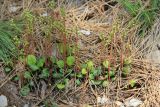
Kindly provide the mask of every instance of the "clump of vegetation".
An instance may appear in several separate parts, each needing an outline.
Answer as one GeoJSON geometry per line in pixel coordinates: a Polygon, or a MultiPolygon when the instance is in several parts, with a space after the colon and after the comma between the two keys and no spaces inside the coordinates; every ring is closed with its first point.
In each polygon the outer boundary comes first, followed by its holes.
{"type": "MultiPolygon", "coordinates": [[[[53,8],[53,16],[48,16],[34,15],[30,10],[25,10],[22,15],[24,20],[25,26],[25,34],[22,40],[24,41],[22,53],[20,56],[22,61],[26,63],[26,68],[23,74],[24,82],[23,86],[20,91],[21,95],[26,96],[30,91],[37,90],[35,85],[37,81],[38,82],[42,80],[51,85],[55,84],[56,88],[60,90],[65,90],[70,84],[70,80],[74,80],[76,86],[80,86],[87,81],[93,86],[96,85],[103,87],[108,87],[110,81],[114,81],[117,76],[118,78],[118,70],[122,68],[122,78],[124,75],[124,78],[131,73],[131,59],[127,58],[123,60],[124,64],[119,61],[119,60],[114,62],[119,63],[124,65],[121,66],[115,66],[112,61],[106,58],[98,67],[93,60],[89,60],[83,63],[79,63],[77,66],[76,60],[77,61],[76,57],[75,50],[78,51],[78,46],[74,43],[69,41],[70,30],[65,27],[65,12],[63,8],[55,12],[53,8]],[[55,42],[57,48],[53,48],[53,43],[52,43],[57,35],[53,35],[53,31],[57,34],[60,40],[55,42]],[[41,35],[34,35],[37,30],[39,31],[41,35]],[[52,54],[54,50],[56,50],[56,54],[52,54]],[[39,28],[35,27],[37,25],[41,26],[39,28]]],[[[108,38],[101,40],[105,42],[105,47],[110,47],[110,44],[113,40],[115,35],[119,28],[118,23],[116,24],[110,33],[108,38]]]]}
{"type": "Polygon", "coordinates": [[[16,58],[17,58],[17,55],[18,49],[16,45],[17,44],[20,42],[17,40],[18,35],[19,37],[22,30],[21,27],[22,29],[22,23],[19,21],[13,21],[15,20],[8,21],[4,21],[0,20],[0,60],[6,63],[7,63],[11,60],[9,59],[16,58]]]}
{"type": "MultiPolygon", "coordinates": [[[[103,33],[98,33],[96,30],[96,35],[94,35],[94,31],[92,32],[97,40],[93,40],[95,46],[97,42],[97,54],[95,50],[89,49],[89,54],[92,53],[97,56],[92,57],[88,57],[84,52],[85,60],[78,60],[80,59],[79,55],[80,51],[78,37],[79,36],[78,27],[71,29],[67,28],[66,23],[66,15],[67,15],[63,7],[55,9],[55,4],[53,1],[49,2],[49,6],[47,8],[50,13],[45,16],[41,14],[35,14],[34,11],[28,10],[27,9],[22,13],[23,29],[19,29],[18,25],[12,22],[11,26],[15,28],[9,28],[10,33],[1,33],[7,38],[6,42],[3,37],[0,40],[2,44],[0,44],[0,59],[5,61],[14,55],[18,56],[15,62],[19,64],[23,64],[22,72],[17,72],[12,80],[20,85],[19,90],[19,94],[22,96],[27,96],[32,92],[39,91],[39,84],[43,81],[49,89],[53,86],[55,87],[54,90],[62,92],[62,91],[66,91],[71,87],[82,87],[89,85],[93,88],[97,87],[102,87],[108,89],[110,88],[112,83],[114,84],[113,89],[120,88],[118,89],[123,91],[136,88],[138,86],[138,82],[137,78],[131,79],[129,78],[135,71],[133,67],[133,58],[130,56],[134,56],[134,51],[131,45],[133,42],[133,33],[137,32],[137,28],[141,25],[141,31],[138,33],[142,33],[148,29],[152,24],[154,19],[157,14],[156,13],[159,8],[156,3],[160,3],[155,0],[152,1],[151,5],[147,6],[143,6],[145,3],[140,0],[137,2],[132,2],[128,0],[118,0],[130,14],[133,19],[129,20],[129,22],[124,22],[120,20],[122,17],[119,18],[118,14],[116,12],[116,17],[111,24],[110,28],[108,32],[106,30],[106,26],[102,29],[103,33]],[[23,35],[19,36],[16,32],[23,32],[23,35]],[[17,35],[12,37],[13,31],[17,35]],[[3,43],[6,45],[2,45],[3,43]]],[[[4,68],[5,74],[10,74],[14,69],[14,63],[9,64],[4,68]]],[[[54,105],[53,103],[47,101],[43,103],[47,106],[54,105]]],[[[83,37],[91,40],[92,36],[88,35],[83,37]]],[[[85,46],[87,41],[82,41],[85,46]]]]}
{"type": "Polygon", "coordinates": [[[158,11],[160,10],[160,1],[158,0],[150,0],[146,1],[140,0],[136,1],[126,0],[117,0],[121,5],[122,3],[122,5],[133,18],[134,16],[134,20],[138,20],[139,23],[141,23],[141,29],[139,33],[144,36],[145,32],[150,28],[151,28],[152,25],[154,21],[158,15],[158,11]]]}

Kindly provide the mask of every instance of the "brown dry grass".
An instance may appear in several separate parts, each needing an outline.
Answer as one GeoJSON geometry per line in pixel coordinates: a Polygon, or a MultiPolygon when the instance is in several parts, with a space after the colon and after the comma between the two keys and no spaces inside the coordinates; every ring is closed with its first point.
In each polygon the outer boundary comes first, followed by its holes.
{"type": "MultiPolygon", "coordinates": [[[[99,1],[94,2],[89,2],[80,7],[70,7],[66,6],[66,10],[67,14],[66,19],[66,25],[67,29],[71,29],[72,30],[76,28],[81,29],[90,30],[92,34],[88,36],[82,35],[77,35],[77,32],[73,33],[73,35],[69,39],[72,43],[76,42],[73,38],[78,38],[78,45],[80,45],[80,48],[77,53],[77,61],[84,62],[88,59],[92,59],[94,63],[95,61],[96,66],[100,66],[104,59],[109,59],[115,68],[119,66],[118,75],[114,81],[109,83],[109,86],[106,88],[97,87],[93,88],[90,85],[88,81],[79,87],[74,87],[74,80],[71,80],[72,87],[63,92],[57,92],[59,93],[53,91],[55,87],[50,88],[47,95],[43,98],[29,97],[27,98],[36,102],[35,106],[46,99],[50,99],[54,98],[58,102],[74,106],[83,106],[80,104],[86,104],[97,105],[96,101],[96,97],[105,95],[114,102],[115,101],[123,101],[128,98],[134,97],[138,97],[144,102],[140,107],[159,107],[160,103],[160,97],[159,99],[160,92],[160,88],[159,83],[160,73],[158,68],[154,67],[154,65],[145,60],[146,51],[145,53],[144,49],[149,47],[149,45],[144,46],[144,43],[148,40],[137,37],[136,33],[140,25],[136,21],[131,24],[127,22],[132,18],[117,4],[106,11],[104,11],[103,6],[107,4],[107,3],[99,1]],[[129,57],[132,59],[132,71],[130,75],[126,78],[121,78],[121,67],[120,67],[123,63],[123,59],[129,57]],[[125,86],[128,86],[131,79],[136,79],[139,87],[132,89],[126,89],[125,86]],[[100,34],[103,34],[103,40],[100,39],[100,34]],[[87,16],[91,19],[86,20],[87,16]]],[[[22,0],[20,4],[25,4],[19,6],[22,6],[22,10],[28,7],[34,11],[39,13],[44,12],[47,0],[45,1],[36,2],[35,0],[26,1],[22,0]]],[[[6,83],[15,75],[14,71],[11,76],[7,76],[4,80],[0,82],[2,87],[6,83]]],[[[11,13],[5,14],[9,17],[15,16],[11,13]]],[[[23,71],[16,70],[17,74],[18,73],[23,71]]],[[[117,106],[113,104],[114,105],[105,105],[108,106],[117,106]]],[[[6,12],[3,8],[2,13],[6,12]]],[[[2,20],[3,19],[4,15],[1,15],[2,20]]],[[[6,3],[3,7],[5,8],[6,3]]]]}

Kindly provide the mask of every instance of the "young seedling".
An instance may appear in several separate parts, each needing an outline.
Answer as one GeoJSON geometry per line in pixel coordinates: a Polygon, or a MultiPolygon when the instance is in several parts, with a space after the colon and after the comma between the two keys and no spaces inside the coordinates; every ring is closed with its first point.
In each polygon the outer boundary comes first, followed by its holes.
{"type": "Polygon", "coordinates": [[[131,67],[129,66],[124,66],[122,70],[122,74],[125,76],[129,74],[130,74],[131,70],[131,67]]]}
{"type": "Polygon", "coordinates": [[[66,77],[63,81],[57,84],[57,88],[60,90],[65,89],[65,86],[66,88],[69,84],[69,79],[67,78],[66,77]]]}
{"type": "Polygon", "coordinates": [[[12,80],[15,81],[19,81],[19,77],[17,75],[13,77],[12,80]]]}
{"type": "Polygon", "coordinates": [[[39,77],[42,78],[48,78],[50,74],[48,68],[43,68],[43,69],[39,77]]]}
{"type": "Polygon", "coordinates": [[[58,62],[57,60],[57,66],[61,69],[65,68],[64,67],[64,61],[63,60],[59,60],[58,62]]]}
{"type": "Polygon", "coordinates": [[[75,60],[74,56],[68,56],[67,59],[67,65],[70,67],[74,64],[75,60]]]}
{"type": "MultiPolygon", "coordinates": [[[[109,76],[111,79],[115,77],[115,69],[112,68],[110,71],[109,76]]],[[[108,78],[108,71],[106,71],[106,73],[105,77],[108,78]]]]}
{"type": "Polygon", "coordinates": [[[94,63],[92,61],[88,61],[87,64],[87,68],[88,70],[92,70],[94,67],[94,63]]]}
{"type": "Polygon", "coordinates": [[[52,74],[53,78],[58,79],[62,78],[64,76],[63,73],[59,73],[55,72],[52,74]]]}
{"type": "Polygon", "coordinates": [[[20,95],[23,96],[27,96],[30,92],[30,90],[29,85],[27,85],[23,86],[20,90],[20,95]]]}
{"type": "Polygon", "coordinates": [[[109,66],[109,62],[110,61],[106,60],[103,62],[103,66],[107,69],[109,66]]]}
{"type": "Polygon", "coordinates": [[[85,75],[87,74],[87,70],[84,68],[82,68],[81,72],[84,76],[85,75]]]}
{"type": "Polygon", "coordinates": [[[34,71],[38,70],[39,68],[36,64],[37,60],[35,56],[33,55],[28,55],[26,61],[30,68],[34,71]]]}
{"type": "Polygon", "coordinates": [[[39,58],[39,59],[37,63],[37,66],[40,68],[44,66],[45,62],[45,58],[43,57],[39,58]]]}
{"type": "Polygon", "coordinates": [[[27,71],[25,71],[24,74],[24,78],[29,79],[33,78],[32,77],[31,72],[27,71]]]}
{"type": "Polygon", "coordinates": [[[51,56],[53,57],[50,57],[50,62],[51,60],[52,64],[56,64],[57,60],[55,56],[51,56]]]}
{"type": "Polygon", "coordinates": [[[137,80],[133,79],[129,81],[129,83],[131,87],[131,88],[135,87],[136,83],[136,81],[137,80]]]}
{"type": "Polygon", "coordinates": [[[11,70],[11,67],[5,67],[4,70],[6,74],[7,72],[7,74],[11,72],[12,68],[11,70]]]}
{"type": "Polygon", "coordinates": [[[81,85],[81,83],[80,79],[76,79],[76,81],[75,81],[77,85],[81,85]]]}
{"type": "Polygon", "coordinates": [[[102,85],[103,87],[107,87],[109,84],[109,82],[107,81],[103,81],[102,85]]]}
{"type": "Polygon", "coordinates": [[[129,74],[130,74],[131,70],[131,66],[132,60],[129,58],[125,58],[124,60],[124,64],[122,70],[122,74],[125,76],[129,74]]]}
{"type": "Polygon", "coordinates": [[[61,83],[59,83],[58,85],[57,83],[57,87],[60,91],[61,90],[65,88],[65,84],[61,83]]]}
{"type": "Polygon", "coordinates": [[[91,85],[99,85],[103,82],[101,80],[91,80],[91,85]]]}
{"type": "Polygon", "coordinates": [[[28,65],[35,65],[37,60],[36,61],[36,57],[33,55],[29,55],[28,54],[27,59],[26,61],[28,65]]]}
{"type": "Polygon", "coordinates": [[[124,61],[124,66],[128,66],[131,65],[132,61],[130,58],[125,58],[124,61]]]}

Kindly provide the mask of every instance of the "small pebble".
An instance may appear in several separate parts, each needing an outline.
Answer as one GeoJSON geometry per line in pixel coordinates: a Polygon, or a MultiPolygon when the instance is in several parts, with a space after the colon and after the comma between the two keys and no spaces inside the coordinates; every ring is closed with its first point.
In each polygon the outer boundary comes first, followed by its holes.
{"type": "Polygon", "coordinates": [[[131,98],[133,99],[127,100],[124,102],[126,106],[127,107],[137,107],[142,104],[142,101],[136,98],[131,98]]]}
{"type": "Polygon", "coordinates": [[[87,36],[88,36],[92,33],[88,30],[80,30],[79,32],[87,36]]]}
{"type": "Polygon", "coordinates": [[[7,97],[3,95],[1,95],[0,98],[0,107],[7,107],[8,105],[7,97]]]}

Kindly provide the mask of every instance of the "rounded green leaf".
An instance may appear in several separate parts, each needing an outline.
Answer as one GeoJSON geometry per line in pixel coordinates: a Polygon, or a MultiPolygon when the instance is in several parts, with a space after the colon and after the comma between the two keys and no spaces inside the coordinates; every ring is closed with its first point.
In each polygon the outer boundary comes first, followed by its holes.
{"type": "Polygon", "coordinates": [[[36,65],[29,65],[29,67],[34,71],[36,71],[40,68],[36,65]]]}
{"type": "Polygon", "coordinates": [[[108,68],[109,64],[109,62],[110,61],[106,60],[103,62],[103,66],[106,68],[108,68]]]}
{"type": "Polygon", "coordinates": [[[20,91],[20,95],[23,96],[27,96],[29,94],[30,90],[29,86],[27,85],[23,87],[22,87],[20,91]]]}
{"type": "Polygon", "coordinates": [[[87,74],[87,71],[84,67],[81,72],[84,76],[85,75],[87,74]]]}
{"type": "Polygon", "coordinates": [[[53,73],[52,77],[53,75],[53,78],[62,78],[63,76],[63,74],[61,73],[53,73]]]}
{"type": "Polygon", "coordinates": [[[57,83],[57,88],[61,90],[65,88],[65,84],[59,83],[58,85],[57,83]]]}
{"type": "Polygon", "coordinates": [[[76,79],[76,83],[77,85],[81,85],[81,81],[78,79],[76,79]]]}
{"type": "Polygon", "coordinates": [[[13,77],[13,81],[18,81],[20,78],[16,75],[17,76],[13,77]]]}
{"type": "Polygon", "coordinates": [[[75,75],[76,74],[72,73],[71,72],[70,77],[75,77],[75,75]]]}
{"type": "Polygon", "coordinates": [[[59,73],[63,73],[62,74],[64,73],[64,69],[59,69],[59,73]]]}
{"type": "Polygon", "coordinates": [[[81,68],[87,68],[87,64],[81,64],[81,68]]]}
{"type": "Polygon", "coordinates": [[[73,70],[71,69],[67,69],[66,73],[72,73],[73,70]]]}
{"type": "Polygon", "coordinates": [[[57,63],[56,62],[56,57],[54,56],[53,55],[50,59],[53,64],[57,63]]]}
{"type": "Polygon", "coordinates": [[[135,85],[136,84],[136,80],[133,79],[129,81],[130,86],[133,88],[135,85]]]}
{"type": "Polygon", "coordinates": [[[95,69],[94,69],[90,72],[92,72],[94,76],[97,76],[101,74],[101,70],[95,69]]]}
{"type": "Polygon", "coordinates": [[[67,57],[67,64],[68,66],[72,66],[74,64],[75,60],[76,59],[72,56],[68,56],[70,57],[67,57]]]}
{"type": "Polygon", "coordinates": [[[107,87],[109,85],[108,81],[103,81],[102,85],[103,87],[107,87]]]}
{"type": "Polygon", "coordinates": [[[33,81],[31,80],[29,83],[30,86],[34,86],[35,85],[33,81]]]}
{"type": "Polygon", "coordinates": [[[39,67],[43,67],[45,62],[45,58],[43,57],[39,59],[37,63],[38,68],[39,67]]]}
{"type": "Polygon", "coordinates": [[[69,84],[69,79],[67,77],[65,80],[64,78],[64,83],[67,84],[69,84]]]}
{"type": "Polygon", "coordinates": [[[112,77],[116,76],[115,75],[115,71],[113,70],[112,70],[109,72],[109,76],[112,77]]]}
{"type": "Polygon", "coordinates": [[[40,76],[41,78],[45,78],[49,77],[50,74],[48,69],[46,68],[45,67],[42,71],[42,72],[40,76]]]}
{"type": "Polygon", "coordinates": [[[24,78],[29,79],[33,78],[32,77],[30,72],[26,71],[25,73],[24,71],[24,78]]]}
{"type": "Polygon", "coordinates": [[[100,85],[102,81],[100,80],[91,80],[91,83],[94,85],[100,85]]]}
{"type": "Polygon", "coordinates": [[[64,61],[63,60],[59,60],[58,62],[57,60],[57,66],[60,68],[64,68],[64,61]]]}
{"type": "Polygon", "coordinates": [[[92,80],[94,79],[94,74],[89,74],[89,79],[92,80]]]}
{"type": "Polygon", "coordinates": [[[79,78],[83,78],[83,75],[80,73],[79,72],[76,76],[79,78]]]}
{"type": "Polygon", "coordinates": [[[88,61],[87,63],[87,67],[89,70],[93,69],[94,65],[95,64],[91,61],[88,61]]]}
{"type": "Polygon", "coordinates": [[[33,55],[28,55],[27,58],[27,64],[30,65],[35,65],[37,60],[36,61],[36,57],[33,55]]]}
{"type": "Polygon", "coordinates": [[[7,73],[9,73],[12,69],[9,67],[5,67],[4,71],[7,73]]]}

